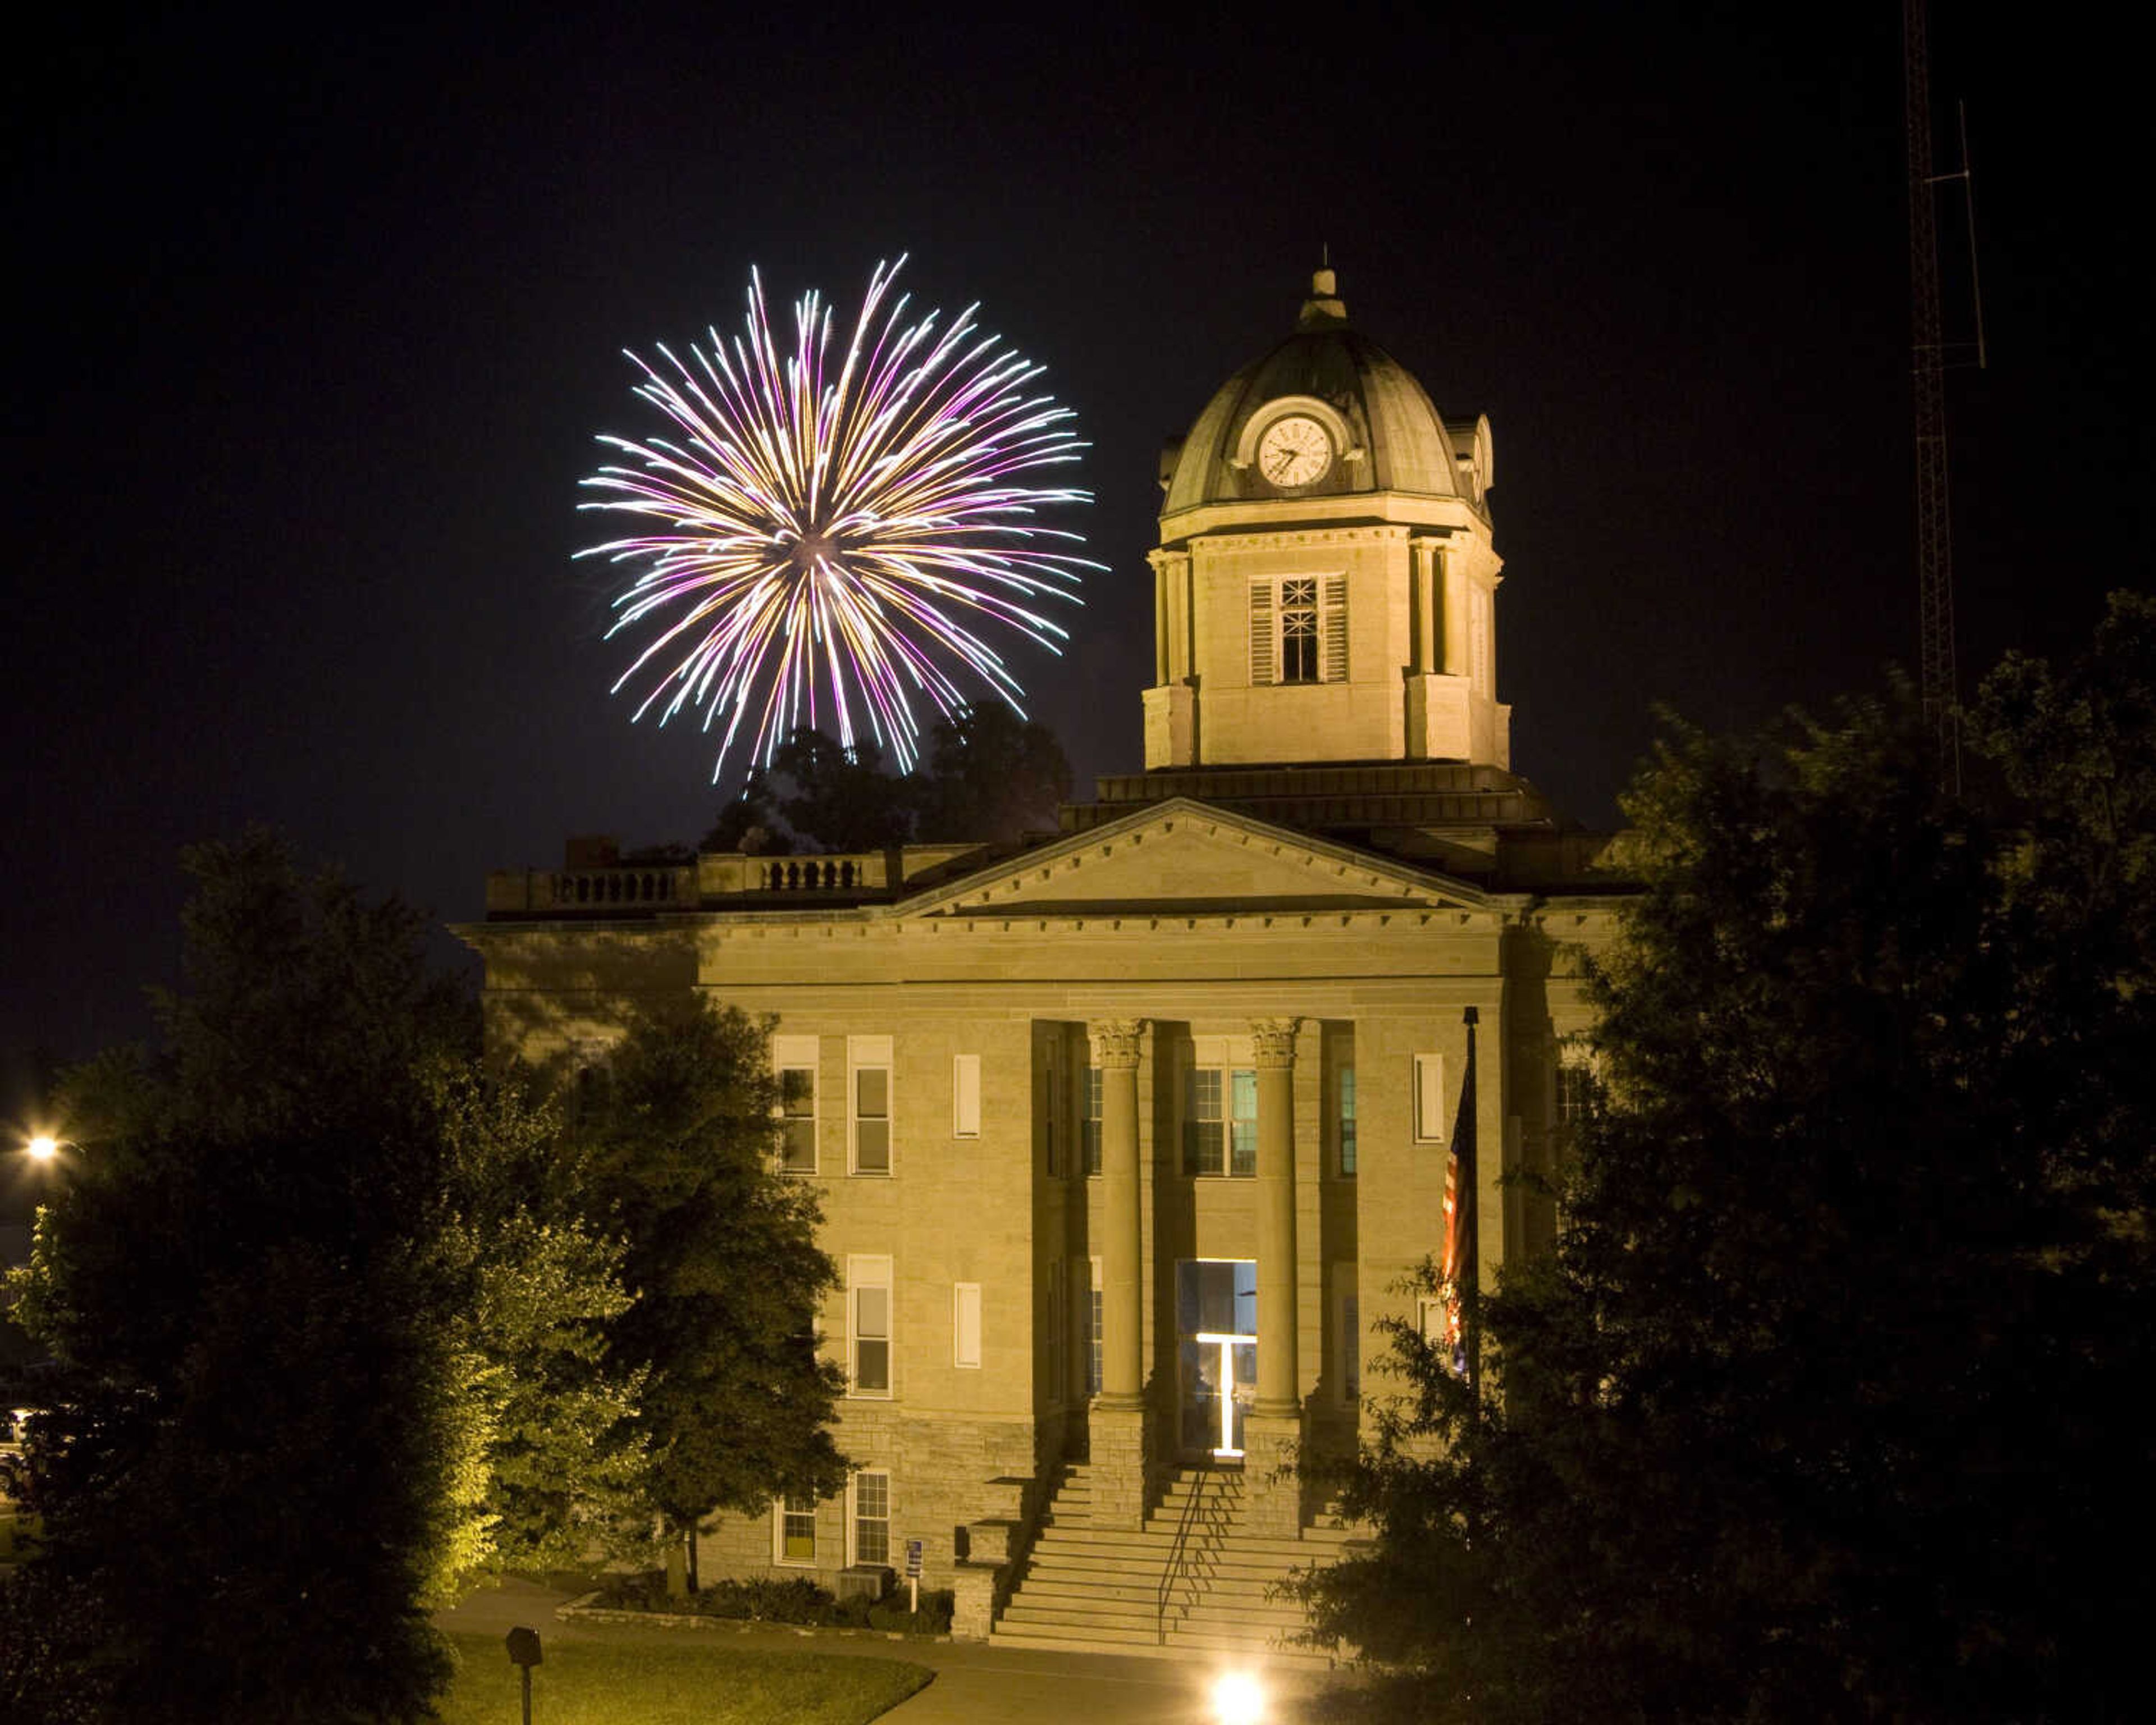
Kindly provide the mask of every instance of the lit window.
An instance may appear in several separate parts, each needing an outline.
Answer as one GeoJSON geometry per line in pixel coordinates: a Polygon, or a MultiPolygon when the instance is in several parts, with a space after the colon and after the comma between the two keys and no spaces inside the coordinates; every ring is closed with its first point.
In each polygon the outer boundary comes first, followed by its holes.
{"type": "Polygon", "coordinates": [[[1236,1177],[1254,1177],[1256,1171],[1257,1149],[1257,1098],[1255,1070],[1235,1070],[1231,1078],[1230,1163],[1229,1172],[1236,1177]]]}
{"type": "Polygon", "coordinates": [[[813,1501],[802,1501],[788,1497],[778,1505],[778,1549],[776,1559],[782,1563],[813,1565],[816,1558],[816,1506],[813,1501]]]}
{"type": "Polygon", "coordinates": [[[854,1563],[864,1565],[880,1565],[889,1563],[891,1506],[889,1475],[882,1472],[862,1472],[855,1476],[853,1524],[854,1563]]]}
{"type": "Polygon", "coordinates": [[[888,1397],[891,1392],[891,1260],[886,1256],[852,1256],[848,1259],[850,1362],[850,1394],[859,1396],[888,1397]]]}
{"type": "Polygon", "coordinates": [[[1339,1069],[1337,1098],[1337,1168],[1342,1178],[1353,1178],[1357,1173],[1356,1072],[1354,1066],[1348,1065],[1339,1069]]]}

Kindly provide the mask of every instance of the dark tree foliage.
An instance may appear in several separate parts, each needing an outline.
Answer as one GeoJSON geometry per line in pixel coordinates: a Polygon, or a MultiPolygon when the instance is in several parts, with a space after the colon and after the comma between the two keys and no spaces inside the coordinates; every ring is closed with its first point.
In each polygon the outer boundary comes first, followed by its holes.
{"type": "Polygon", "coordinates": [[[1002,702],[968,706],[938,720],[932,733],[926,764],[915,777],[916,832],[922,839],[1014,841],[1030,831],[1056,830],[1059,805],[1070,796],[1073,774],[1055,733],[1038,721],[1022,719],[1002,702]]]}
{"type": "Polygon", "coordinates": [[[1495,1393],[1477,1404],[1412,1334],[1394,1337],[1405,1392],[1346,1492],[1383,1530],[1377,1555],[1317,1577],[1308,1591],[1324,1625],[1409,1673],[1383,1700],[1389,1716],[1488,1720],[2102,1720],[2141,1715],[2138,1638],[2148,1618],[2156,1441],[2142,1408],[2156,1360],[2151,1130],[2156,1124],[2156,606],[2121,597],[2086,661],[2066,671],[2012,660],[1986,683],[1969,738],[2007,787],[2005,798],[1942,795],[1933,738],[1906,699],[1730,743],[1677,729],[1628,797],[1642,893],[1596,986],[1607,1099],[1572,1147],[1557,1249],[1509,1272],[1478,1313],[1495,1393]]]}
{"type": "Polygon", "coordinates": [[[764,855],[789,854],[793,841],[780,817],[769,776],[760,768],[752,768],[738,794],[722,808],[716,820],[699,841],[698,850],[708,852],[730,852],[748,850],[764,855]]]}
{"type": "Polygon", "coordinates": [[[769,773],[755,770],[701,841],[706,850],[732,850],[748,842],[766,854],[784,854],[799,842],[827,850],[868,850],[904,843],[910,836],[927,842],[1015,842],[1031,832],[1055,829],[1059,804],[1070,795],[1073,775],[1055,732],[1036,721],[1023,720],[1002,703],[987,703],[938,717],[927,737],[925,759],[911,774],[898,778],[885,772],[879,751],[870,742],[850,747],[816,730],[797,728],[778,751],[769,773]]]}
{"type": "Polygon", "coordinates": [[[792,732],[774,757],[773,773],[792,787],[774,805],[793,831],[829,851],[871,850],[903,843],[911,830],[912,816],[908,782],[884,773],[880,752],[871,742],[848,747],[818,731],[801,727],[792,732]]]}
{"type": "Polygon", "coordinates": [[[636,1301],[613,1325],[613,1355],[623,1367],[645,1370],[639,1421],[647,1445],[649,1507],[677,1538],[718,1511],[762,1513],[778,1496],[826,1497],[842,1487],[848,1468],[829,1432],[844,1379],[816,1354],[816,1314],[838,1273],[814,1241],[819,1210],[813,1186],[777,1173],[778,1088],[767,1061],[770,1024],[700,999],[690,1008],[639,1019],[615,1052],[606,1101],[587,1127],[583,1152],[588,1200],[609,1215],[627,1244],[623,1275],[636,1301]]]}
{"type": "Polygon", "coordinates": [[[431,1272],[409,1245],[409,1219],[436,1192],[435,1136],[419,1067],[471,1038],[470,1006],[423,968],[418,915],[397,904],[370,904],[335,878],[302,879],[281,844],[260,833],[187,855],[197,891],[185,916],[185,988],[160,1002],[166,1052],[106,1058],[73,1086],[75,1176],[45,1218],[22,1299],[25,1322],[57,1358],[56,1404],[33,1430],[47,1543],[33,1584],[7,1609],[93,1598],[97,1609],[23,1625],[52,1656],[9,1677],[27,1717],[64,1703],[84,1717],[162,1721],[420,1719],[448,1675],[420,1600],[455,1512],[442,1476],[459,1418],[430,1306],[431,1272]]]}

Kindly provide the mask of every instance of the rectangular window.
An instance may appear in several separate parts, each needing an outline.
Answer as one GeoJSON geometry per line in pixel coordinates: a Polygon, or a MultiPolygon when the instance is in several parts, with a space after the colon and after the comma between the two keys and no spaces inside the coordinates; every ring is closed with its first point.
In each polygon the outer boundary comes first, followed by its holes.
{"type": "Polygon", "coordinates": [[[887,1037],[849,1037],[849,1130],[851,1172],[857,1174],[885,1175],[891,1173],[892,1038],[887,1037]]]}
{"type": "Polygon", "coordinates": [[[1059,1259],[1049,1262],[1045,1291],[1047,1308],[1045,1320],[1046,1343],[1045,1368],[1048,1403],[1051,1405],[1060,1405],[1064,1399],[1067,1384],[1065,1361],[1065,1322],[1063,1296],[1065,1264],[1059,1259]]]}
{"type": "Polygon", "coordinates": [[[1575,1126],[1593,1111],[1599,1095],[1599,1079],[1591,1050],[1568,1049],[1561,1055],[1556,1074],[1555,1113],[1559,1125],[1575,1126]]]}
{"type": "Polygon", "coordinates": [[[1257,1169],[1257,1096],[1255,1070],[1235,1070],[1231,1075],[1230,1165],[1229,1172],[1235,1177],[1254,1177],[1257,1169]]]}
{"type": "Polygon", "coordinates": [[[788,1497],[776,1506],[777,1531],[775,1561],[783,1564],[813,1566],[816,1560],[816,1505],[813,1500],[803,1501],[788,1497]]]}
{"type": "Polygon", "coordinates": [[[1356,1073],[1353,1065],[1344,1065],[1338,1070],[1337,1100],[1337,1169],[1341,1178],[1353,1178],[1357,1173],[1356,1073]]]}
{"type": "Polygon", "coordinates": [[[883,1565],[890,1563],[891,1496],[889,1474],[881,1472],[861,1472],[854,1477],[853,1563],[862,1565],[883,1565]]]}
{"type": "Polygon", "coordinates": [[[1250,660],[1253,685],[1340,682],[1348,676],[1347,580],[1344,574],[1260,579],[1250,586],[1250,660]]]}
{"type": "Polygon", "coordinates": [[[954,1317],[953,1363],[959,1368],[978,1369],[981,1364],[982,1297],[978,1283],[960,1283],[954,1286],[954,1317]]]}
{"type": "Polygon", "coordinates": [[[1442,1054],[1430,1053],[1414,1055],[1415,1137],[1420,1142],[1441,1142],[1445,1141],[1444,1059],[1442,1054]]]}
{"type": "Polygon", "coordinates": [[[1090,1065],[1086,1070],[1086,1111],[1083,1125],[1084,1167],[1087,1176],[1098,1176],[1101,1171],[1102,1075],[1101,1067],[1090,1065]]]}
{"type": "Polygon", "coordinates": [[[1042,1114],[1045,1165],[1046,1173],[1052,1178],[1061,1174],[1063,1093],[1062,1070],[1063,1045],[1060,1034],[1050,1033],[1041,1042],[1041,1068],[1040,1086],[1042,1114]]]}
{"type": "Polygon", "coordinates": [[[1188,1175],[1219,1174],[1224,1171],[1224,1132],[1223,1117],[1223,1074],[1219,1068],[1194,1067],[1187,1074],[1184,1120],[1184,1174],[1188,1175]]]}
{"type": "Polygon", "coordinates": [[[980,1132],[981,1106],[981,1057],[978,1055],[959,1055],[954,1057],[953,1088],[953,1133],[957,1137],[978,1137],[980,1132]]]}
{"type": "Polygon", "coordinates": [[[1188,1070],[1185,1091],[1184,1174],[1252,1178],[1256,1171],[1256,1091],[1255,1070],[1199,1065],[1188,1070]]]}
{"type": "Polygon", "coordinates": [[[1097,1255],[1090,1260],[1090,1340],[1088,1382],[1088,1394],[1098,1395],[1101,1391],[1103,1353],[1102,1336],[1103,1295],[1101,1261],[1097,1255]]]}
{"type": "Polygon", "coordinates": [[[1332,1265],[1332,1280],[1339,1402],[1346,1407],[1359,1405],[1361,1335],[1357,1265],[1351,1260],[1332,1265]]]}
{"type": "Polygon", "coordinates": [[[786,1173],[813,1174],[817,1171],[816,1070],[819,1055],[817,1037],[783,1035],[773,1037],[773,1060],[780,1094],[779,1110],[783,1128],[779,1155],[781,1168],[786,1173]]]}
{"type": "Polygon", "coordinates": [[[852,1255],[847,1260],[850,1352],[849,1365],[850,1394],[856,1396],[889,1397],[892,1389],[892,1263],[888,1256],[852,1255]]]}

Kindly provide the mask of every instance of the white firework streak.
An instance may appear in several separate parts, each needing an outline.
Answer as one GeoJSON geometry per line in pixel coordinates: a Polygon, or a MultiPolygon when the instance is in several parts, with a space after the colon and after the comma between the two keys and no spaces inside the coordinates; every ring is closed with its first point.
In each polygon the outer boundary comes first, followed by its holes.
{"type": "Polygon", "coordinates": [[[578,507],[639,517],[649,529],[578,552],[639,568],[607,637],[649,625],[654,631],[613,687],[646,685],[632,717],[701,709],[706,730],[723,725],[713,780],[745,732],[752,757],[766,764],[795,726],[833,724],[850,747],[865,732],[906,770],[918,758],[922,723],[915,700],[947,714],[968,702],[968,683],[1024,712],[1019,681],[984,635],[1004,629],[1055,654],[1068,632],[1037,606],[1079,599],[1081,572],[1103,567],[1061,547],[1083,544],[1080,534],[1040,524],[1039,511],[1091,501],[1075,486],[1025,483],[1022,476],[1076,463],[1081,450],[1070,411],[1033,389],[1043,370],[978,330],[970,305],[939,333],[940,312],[906,322],[906,295],[882,309],[903,258],[877,268],[834,374],[829,366],[834,313],[813,290],[796,302],[793,348],[783,355],[773,336],[760,276],[752,270],[744,329],[729,342],[713,330],[685,363],[661,345],[657,365],[628,353],[644,378],[634,392],[669,421],[669,434],[640,441],[603,434],[598,441],[625,458],[582,482],[599,495],[578,507]]]}

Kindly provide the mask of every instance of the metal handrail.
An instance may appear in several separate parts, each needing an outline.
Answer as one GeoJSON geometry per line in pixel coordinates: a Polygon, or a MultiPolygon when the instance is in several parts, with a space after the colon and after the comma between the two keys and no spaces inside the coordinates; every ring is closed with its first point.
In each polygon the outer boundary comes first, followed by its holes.
{"type": "Polygon", "coordinates": [[[1203,1517],[1217,1544],[1224,1542],[1224,1530],[1230,1518],[1226,1514],[1224,1480],[1219,1481],[1219,1502],[1211,1507],[1218,1512],[1208,1514],[1207,1486],[1219,1478],[1214,1469],[1199,1470],[1190,1496],[1182,1512],[1157,1594],[1156,1609],[1157,1645],[1165,1646],[1168,1635],[1167,1613],[1175,1581],[1182,1575],[1195,1574],[1194,1568],[1186,1568],[1185,1558],[1194,1526],[1203,1517]]]}

